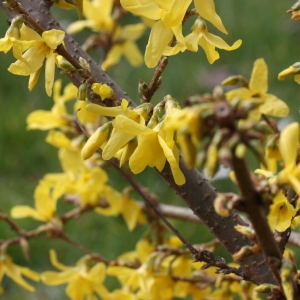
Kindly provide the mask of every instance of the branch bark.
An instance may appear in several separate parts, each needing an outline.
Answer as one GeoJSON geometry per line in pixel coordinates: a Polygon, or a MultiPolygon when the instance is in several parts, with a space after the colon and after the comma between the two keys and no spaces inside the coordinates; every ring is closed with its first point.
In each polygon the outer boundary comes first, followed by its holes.
{"type": "MultiPolygon", "coordinates": [[[[186,183],[181,186],[176,185],[171,172],[170,167],[167,162],[163,171],[158,173],[185,202],[195,215],[205,223],[213,234],[218,238],[228,251],[232,254],[236,253],[244,246],[252,244],[252,241],[235,230],[234,226],[238,224],[244,224],[241,218],[234,212],[225,218],[220,216],[215,212],[213,204],[216,195],[216,191],[204,177],[195,169],[190,170],[185,165],[181,159],[180,166],[182,171],[186,179],[186,183]]],[[[116,101],[125,98],[133,105],[135,105],[128,95],[95,63],[87,53],[83,51],[76,41],[70,36],[67,33],[64,42],[66,48],[70,55],[78,62],[80,57],[85,58],[90,65],[93,77],[97,82],[109,84],[114,91],[116,101]]],[[[266,283],[276,284],[269,266],[266,262],[263,254],[254,254],[247,257],[243,257],[239,262],[243,270],[244,278],[257,284],[266,283]]],[[[18,1],[36,23],[45,30],[56,29],[62,29],[57,21],[53,19],[50,10],[50,1],[22,0],[18,1]]],[[[78,74],[68,75],[71,82],[77,86],[81,84],[82,78],[78,74]]],[[[11,18],[15,14],[5,8],[1,2],[1,6],[11,18]]],[[[198,235],[201,236],[201,231],[198,235]]]]}

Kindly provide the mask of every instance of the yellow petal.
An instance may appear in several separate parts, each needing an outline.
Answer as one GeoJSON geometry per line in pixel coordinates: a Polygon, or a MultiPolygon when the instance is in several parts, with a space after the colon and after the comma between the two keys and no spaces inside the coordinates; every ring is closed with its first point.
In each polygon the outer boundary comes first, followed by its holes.
{"type": "Polygon", "coordinates": [[[152,134],[154,131],[151,129],[134,121],[131,119],[122,115],[118,115],[112,122],[112,123],[115,129],[127,133],[135,135],[143,135],[152,134]]]}
{"type": "Polygon", "coordinates": [[[169,10],[164,13],[162,17],[162,20],[167,27],[174,27],[180,25],[182,22],[186,12],[192,0],[182,0],[180,1],[172,1],[172,5],[169,10]]]}
{"type": "Polygon", "coordinates": [[[98,105],[93,103],[90,103],[86,105],[86,110],[90,112],[105,116],[116,117],[117,115],[121,115],[124,114],[124,108],[120,106],[114,107],[106,107],[98,105]]]}
{"type": "Polygon", "coordinates": [[[52,95],[53,86],[55,74],[55,57],[53,52],[51,51],[47,56],[47,57],[45,65],[45,86],[46,92],[49,97],[52,95]]]}
{"type": "Polygon", "coordinates": [[[101,146],[107,139],[108,137],[110,126],[106,124],[103,126],[98,128],[90,137],[82,149],[81,154],[82,159],[85,159],[83,160],[90,158],[101,146]]]}
{"type": "Polygon", "coordinates": [[[256,60],[252,71],[251,78],[249,84],[249,88],[253,94],[259,94],[261,95],[266,93],[268,89],[268,69],[264,59],[261,58],[256,60]]]}
{"type": "Polygon", "coordinates": [[[223,24],[221,19],[218,15],[215,10],[215,5],[213,0],[195,0],[194,3],[197,11],[200,15],[202,17],[212,23],[217,29],[226,34],[227,34],[227,32],[223,24]]]}
{"type": "Polygon", "coordinates": [[[135,67],[140,66],[143,62],[143,58],[141,53],[138,47],[135,43],[129,42],[125,42],[123,46],[124,55],[131,65],[135,67]]]}
{"type": "Polygon", "coordinates": [[[58,45],[60,45],[63,41],[65,36],[65,32],[61,30],[51,29],[53,30],[45,31],[43,32],[42,37],[45,42],[48,46],[49,47],[54,50],[55,49],[56,49],[58,45]]]}
{"type": "Polygon", "coordinates": [[[259,107],[259,111],[264,114],[269,115],[280,117],[284,117],[288,115],[289,113],[289,108],[285,102],[270,94],[266,94],[261,98],[265,99],[265,102],[259,107]]]}
{"type": "Polygon", "coordinates": [[[215,50],[215,46],[208,41],[206,40],[204,36],[203,36],[198,40],[198,44],[202,47],[205,52],[207,59],[211,65],[213,63],[220,57],[218,52],[215,50]]]}
{"type": "Polygon", "coordinates": [[[160,19],[162,9],[154,2],[156,1],[150,1],[142,2],[135,0],[121,0],[121,5],[127,10],[136,15],[143,16],[152,20],[156,20],[160,19]]]}
{"type": "Polygon", "coordinates": [[[16,206],[11,209],[11,216],[14,218],[25,218],[30,217],[36,220],[43,221],[48,221],[45,217],[41,215],[34,209],[29,206],[16,206]]]}
{"type": "Polygon", "coordinates": [[[116,64],[120,61],[122,54],[123,47],[120,45],[117,44],[113,46],[108,53],[104,61],[101,66],[102,69],[106,71],[107,70],[112,66],[116,64]]]}
{"type": "Polygon", "coordinates": [[[218,36],[217,36],[206,31],[204,31],[203,34],[205,38],[209,43],[213,45],[217,48],[229,51],[235,50],[241,46],[242,42],[241,40],[237,40],[232,46],[228,45],[223,39],[218,36]]]}
{"type": "Polygon", "coordinates": [[[164,167],[166,160],[164,154],[160,145],[158,141],[158,132],[154,132],[151,134],[138,137],[138,145],[131,157],[129,161],[129,166],[131,170],[135,175],[141,172],[148,166],[155,167],[160,170],[164,167]]]}
{"type": "Polygon", "coordinates": [[[289,124],[281,133],[279,141],[279,147],[280,153],[285,163],[286,167],[287,168],[291,168],[295,165],[298,150],[299,140],[299,124],[296,122],[289,124]]]}
{"type": "Polygon", "coordinates": [[[134,138],[134,135],[132,134],[125,133],[120,131],[114,130],[108,142],[105,146],[103,150],[102,157],[104,160],[108,160],[112,158],[117,152],[117,151],[123,147],[133,138],[134,138]]]}
{"type": "Polygon", "coordinates": [[[176,158],[173,152],[167,145],[163,139],[158,134],[158,139],[161,146],[163,150],[164,154],[170,165],[171,170],[176,184],[179,185],[183,185],[186,181],[184,176],[181,170],[180,170],[178,157],[176,158]]]}
{"type": "Polygon", "coordinates": [[[145,63],[147,67],[152,68],[156,66],[159,60],[168,44],[171,40],[173,35],[173,31],[169,28],[166,27],[162,21],[158,21],[153,26],[151,31],[146,49],[145,56],[145,63]]]}

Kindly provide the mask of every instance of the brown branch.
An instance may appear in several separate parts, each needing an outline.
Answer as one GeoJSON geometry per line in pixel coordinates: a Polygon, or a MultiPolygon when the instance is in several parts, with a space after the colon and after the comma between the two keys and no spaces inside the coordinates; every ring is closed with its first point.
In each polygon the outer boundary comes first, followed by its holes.
{"type": "MultiPolygon", "coordinates": [[[[216,195],[216,191],[204,177],[195,169],[188,169],[180,159],[180,167],[186,179],[186,183],[181,186],[175,184],[168,162],[159,174],[186,203],[189,208],[206,224],[211,231],[222,243],[229,252],[233,254],[237,252],[244,246],[253,244],[251,240],[234,230],[234,226],[238,224],[245,224],[234,211],[227,218],[217,215],[214,209],[213,204],[216,195]]],[[[114,91],[115,96],[117,101],[125,97],[134,106],[132,101],[124,91],[82,50],[72,37],[66,34],[64,42],[67,51],[75,60],[79,61],[79,57],[83,57],[90,64],[93,77],[97,82],[109,84],[114,91]]],[[[257,284],[266,283],[271,283],[276,284],[268,266],[262,254],[255,254],[248,257],[244,257],[239,261],[244,273],[244,279],[249,280],[257,284]]],[[[19,0],[22,6],[28,13],[43,29],[48,30],[53,28],[62,30],[57,21],[53,19],[48,6],[49,1],[23,0],[19,0]]],[[[68,76],[71,82],[79,86],[82,80],[81,76],[77,74],[73,74],[68,76]]],[[[6,9],[4,9],[10,16],[15,15],[6,9]]]]}

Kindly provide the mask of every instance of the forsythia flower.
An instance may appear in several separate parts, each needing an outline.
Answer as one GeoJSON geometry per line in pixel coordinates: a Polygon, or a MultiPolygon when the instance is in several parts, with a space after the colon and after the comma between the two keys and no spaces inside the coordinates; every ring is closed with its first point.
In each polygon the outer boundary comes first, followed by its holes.
{"type": "Polygon", "coordinates": [[[61,88],[61,80],[57,80],[54,84],[54,96],[53,94],[54,105],[50,111],[41,110],[37,110],[29,114],[27,118],[27,125],[28,125],[27,129],[31,129],[48,130],[54,128],[59,128],[64,129],[71,128],[69,124],[70,118],[71,117],[67,112],[65,105],[65,102],[76,98],[77,92],[77,88],[71,83],[66,86],[64,90],[63,94],[60,94],[61,88]]]}
{"type": "Polygon", "coordinates": [[[219,53],[214,49],[217,48],[229,51],[235,50],[235,49],[239,48],[242,42],[241,40],[236,41],[232,46],[229,46],[224,40],[217,36],[208,32],[207,26],[204,21],[200,18],[198,18],[194,25],[192,29],[192,33],[185,37],[185,40],[187,44],[187,49],[191,51],[198,52],[198,45],[202,47],[206,54],[208,60],[211,64],[219,58],[219,53]]]}
{"type": "MultiPolygon", "coordinates": [[[[25,289],[29,291],[34,292],[35,288],[27,283],[23,278],[22,275],[23,275],[35,281],[39,281],[40,277],[39,274],[33,271],[28,268],[19,266],[13,263],[11,258],[7,255],[4,253],[0,253],[0,284],[2,280],[4,275],[6,275],[12,279],[12,280],[25,289]]],[[[0,285],[0,295],[1,294],[5,291],[3,289],[0,285]]]]}
{"type": "Polygon", "coordinates": [[[276,230],[280,232],[284,231],[291,226],[291,224],[292,220],[296,213],[296,209],[290,204],[284,195],[280,192],[279,191],[273,200],[273,204],[270,207],[270,211],[268,215],[268,221],[271,228],[271,230],[276,230]]]}
{"type": "Polygon", "coordinates": [[[54,218],[56,213],[56,203],[58,199],[61,195],[55,194],[52,190],[53,186],[46,180],[41,180],[35,190],[34,194],[35,206],[35,210],[29,206],[22,205],[13,207],[11,211],[11,216],[14,218],[21,218],[30,217],[40,221],[47,222],[54,218]]]}
{"type": "Polygon", "coordinates": [[[113,6],[113,0],[83,0],[83,14],[87,20],[81,20],[73,22],[67,29],[68,33],[73,34],[83,30],[85,28],[89,28],[96,32],[110,32],[113,27],[113,19],[111,15],[113,6]]]}
{"type": "Polygon", "coordinates": [[[58,262],[55,250],[50,250],[50,258],[52,265],[62,272],[45,271],[41,274],[41,278],[44,283],[48,285],[58,285],[68,283],[68,285],[66,289],[66,293],[70,299],[75,300],[95,299],[95,293],[102,299],[108,299],[109,291],[102,285],[105,279],[106,273],[106,268],[104,263],[98,263],[91,267],[91,261],[88,257],[84,257],[77,262],[75,267],[69,267],[62,264],[58,262]]]}
{"type": "Polygon", "coordinates": [[[226,93],[226,98],[230,101],[236,98],[243,100],[251,100],[255,104],[260,106],[256,109],[251,111],[255,114],[252,116],[256,119],[259,118],[261,114],[265,114],[275,116],[282,117],[286,116],[289,112],[289,108],[283,101],[279,99],[275,96],[267,93],[268,87],[268,69],[264,59],[257,59],[254,64],[254,65],[249,83],[249,88],[242,87],[242,88],[235,89],[226,93]]]}
{"type": "Polygon", "coordinates": [[[300,163],[295,167],[296,159],[298,154],[299,142],[299,124],[295,122],[287,126],[281,133],[279,141],[279,150],[285,165],[284,169],[279,173],[277,178],[277,182],[282,185],[287,185],[285,184],[291,185],[297,194],[300,195],[300,163]]]}
{"type": "Polygon", "coordinates": [[[121,5],[127,10],[134,14],[142,16],[152,20],[157,20],[157,22],[153,25],[145,52],[145,63],[150,68],[155,67],[157,64],[166,47],[174,34],[183,51],[185,48],[184,38],[182,34],[182,22],[185,14],[192,0],[183,0],[179,1],[169,0],[162,1],[156,0],[143,1],[133,0],[121,0],[121,5]]]}
{"type": "Polygon", "coordinates": [[[12,47],[14,57],[18,59],[22,59],[22,51],[26,51],[24,50],[31,46],[32,46],[33,42],[24,41],[24,35],[26,38],[26,32],[28,31],[28,27],[26,27],[23,23],[23,17],[19,16],[18,16],[13,19],[9,28],[6,32],[5,37],[0,39],[0,52],[2,52],[7,53],[12,47]]]}
{"type": "Polygon", "coordinates": [[[51,97],[54,80],[55,70],[55,56],[54,51],[58,45],[62,44],[65,34],[63,31],[54,29],[48,31],[44,31],[41,36],[33,30],[27,27],[27,31],[22,35],[24,39],[35,42],[33,46],[26,50],[26,52],[22,55],[22,59],[17,60],[15,63],[11,64],[8,70],[15,75],[30,76],[29,81],[29,90],[32,90],[35,86],[37,82],[40,72],[45,60],[45,87],[47,95],[51,97]]]}
{"type": "Polygon", "coordinates": [[[117,29],[115,35],[114,33],[113,40],[114,44],[108,53],[104,61],[101,66],[102,70],[106,70],[120,61],[122,55],[124,55],[129,62],[132,66],[136,67],[142,64],[143,60],[142,55],[138,47],[135,42],[136,40],[140,38],[146,28],[144,24],[135,24],[133,25],[128,25],[117,29]]]}

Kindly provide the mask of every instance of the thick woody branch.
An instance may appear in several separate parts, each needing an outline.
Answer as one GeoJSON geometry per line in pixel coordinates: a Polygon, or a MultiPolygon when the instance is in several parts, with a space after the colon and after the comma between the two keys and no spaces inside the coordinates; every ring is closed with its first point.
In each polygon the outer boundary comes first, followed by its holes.
{"type": "MultiPolygon", "coordinates": [[[[217,214],[214,209],[213,203],[216,196],[216,191],[204,177],[195,169],[190,170],[185,165],[181,159],[180,166],[182,171],[186,179],[186,183],[181,186],[175,184],[169,165],[167,163],[163,171],[159,174],[181,198],[185,201],[187,205],[199,219],[208,226],[211,231],[222,243],[228,251],[232,254],[236,253],[244,246],[252,244],[251,240],[234,230],[234,226],[238,224],[244,224],[235,212],[231,213],[228,217],[222,217],[217,214]]],[[[66,34],[64,42],[67,51],[73,59],[79,62],[79,57],[83,57],[90,64],[92,77],[98,82],[110,85],[114,92],[117,101],[123,98],[128,99],[132,106],[134,105],[132,101],[124,91],[86,54],[72,37],[66,34]]],[[[243,257],[239,262],[242,269],[244,278],[257,284],[266,283],[271,283],[276,284],[268,265],[265,261],[263,254],[254,254],[247,257],[243,257]]],[[[21,0],[19,2],[31,17],[39,26],[45,30],[54,29],[62,29],[57,21],[53,19],[48,6],[51,1],[21,0]]],[[[69,79],[77,86],[81,83],[82,79],[77,73],[73,75],[69,75],[69,79]]],[[[5,10],[12,16],[11,11],[5,10]]]]}

